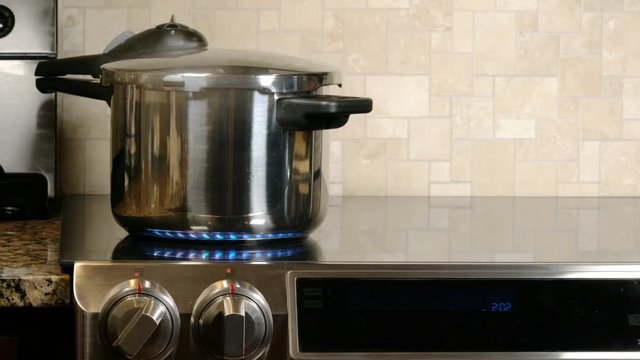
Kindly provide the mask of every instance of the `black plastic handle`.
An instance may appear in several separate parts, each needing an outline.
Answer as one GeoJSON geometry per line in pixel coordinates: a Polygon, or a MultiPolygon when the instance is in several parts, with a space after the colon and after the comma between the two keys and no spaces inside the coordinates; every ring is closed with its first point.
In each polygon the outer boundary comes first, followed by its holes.
{"type": "Polygon", "coordinates": [[[113,88],[111,87],[103,86],[96,81],[64,78],[38,78],[36,81],[36,87],[40,92],[45,93],[61,92],[74,95],[105,101],[109,106],[113,93],[113,88]]]}
{"type": "Polygon", "coordinates": [[[303,131],[332,129],[341,127],[347,123],[350,114],[369,113],[372,109],[372,101],[370,98],[350,97],[327,95],[320,95],[316,96],[283,98],[277,100],[276,107],[276,117],[278,122],[281,127],[287,130],[299,130],[303,131]]]}
{"type": "Polygon", "coordinates": [[[70,75],[68,74],[83,75],[90,75],[95,78],[101,77],[101,66],[111,60],[106,54],[95,54],[75,57],[43,61],[38,64],[35,70],[35,76],[39,77],[44,76],[48,77],[70,75]]]}

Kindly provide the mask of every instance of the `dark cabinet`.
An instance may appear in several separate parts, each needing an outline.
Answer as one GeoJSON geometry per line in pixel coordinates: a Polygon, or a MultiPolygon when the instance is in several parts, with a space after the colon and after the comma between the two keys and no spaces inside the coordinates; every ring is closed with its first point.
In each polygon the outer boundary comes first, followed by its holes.
{"type": "Polygon", "coordinates": [[[0,308],[0,360],[54,359],[74,359],[74,320],[73,309],[70,305],[65,307],[45,308],[0,308]]]}

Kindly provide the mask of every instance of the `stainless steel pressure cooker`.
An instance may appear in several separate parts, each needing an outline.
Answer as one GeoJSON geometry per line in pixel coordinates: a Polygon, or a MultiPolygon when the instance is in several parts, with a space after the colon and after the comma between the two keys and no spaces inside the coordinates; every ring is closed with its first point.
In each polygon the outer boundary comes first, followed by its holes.
{"type": "Polygon", "coordinates": [[[112,108],[111,117],[112,146],[111,193],[112,211],[118,223],[130,232],[162,237],[209,240],[254,240],[305,236],[321,222],[325,212],[327,191],[322,172],[322,130],[344,126],[350,114],[371,112],[373,102],[367,98],[317,95],[319,87],[340,84],[339,74],[323,66],[301,59],[268,53],[234,50],[206,50],[191,46],[189,51],[140,56],[101,64],[101,83],[83,80],[53,77],[42,71],[36,85],[44,92],[61,91],[107,101],[112,108]]]}

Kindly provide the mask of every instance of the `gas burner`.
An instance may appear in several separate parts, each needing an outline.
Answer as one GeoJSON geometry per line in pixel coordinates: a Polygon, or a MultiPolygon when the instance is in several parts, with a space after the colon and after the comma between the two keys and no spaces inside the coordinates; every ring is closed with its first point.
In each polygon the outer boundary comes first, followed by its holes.
{"type": "Polygon", "coordinates": [[[319,259],[317,247],[311,239],[305,238],[285,239],[244,242],[217,241],[213,242],[190,242],[178,241],[171,239],[161,239],[150,237],[129,235],[115,246],[112,256],[112,260],[162,260],[185,261],[229,261],[252,262],[261,261],[265,262],[295,260],[310,261],[319,259]]]}
{"type": "Polygon", "coordinates": [[[266,240],[281,239],[302,238],[307,234],[300,232],[268,232],[260,233],[238,232],[218,232],[196,231],[181,231],[171,230],[149,229],[142,232],[141,235],[153,237],[158,237],[166,239],[179,239],[190,240],[213,241],[225,241],[248,240],[266,240]]]}

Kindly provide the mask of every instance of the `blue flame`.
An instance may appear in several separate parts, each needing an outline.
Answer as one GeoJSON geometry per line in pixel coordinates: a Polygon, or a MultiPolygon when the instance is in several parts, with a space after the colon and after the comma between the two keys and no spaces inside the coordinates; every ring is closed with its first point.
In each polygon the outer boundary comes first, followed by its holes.
{"type": "Polygon", "coordinates": [[[191,231],[162,230],[158,229],[149,229],[143,232],[144,235],[163,238],[178,239],[201,240],[207,241],[216,240],[230,241],[243,240],[281,239],[290,238],[304,237],[306,233],[300,232],[278,232],[258,233],[236,232],[213,232],[191,231]]]}
{"type": "Polygon", "coordinates": [[[278,250],[269,250],[265,251],[255,250],[238,250],[234,249],[224,250],[216,250],[212,252],[208,250],[200,250],[172,251],[160,248],[155,248],[145,251],[146,254],[151,255],[156,258],[161,258],[181,260],[202,260],[235,261],[249,261],[272,260],[279,258],[289,258],[304,251],[302,248],[294,248],[278,250]]]}

